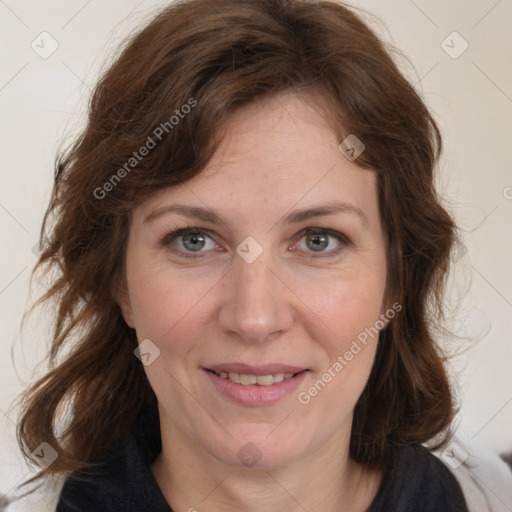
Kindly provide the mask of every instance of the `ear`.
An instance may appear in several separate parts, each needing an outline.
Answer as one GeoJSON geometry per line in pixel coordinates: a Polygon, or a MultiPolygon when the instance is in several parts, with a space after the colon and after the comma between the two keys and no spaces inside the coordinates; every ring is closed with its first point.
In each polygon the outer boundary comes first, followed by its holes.
{"type": "Polygon", "coordinates": [[[133,319],[133,313],[130,295],[125,283],[119,283],[115,286],[114,297],[121,310],[122,315],[125,321],[130,328],[136,328],[133,319]]]}

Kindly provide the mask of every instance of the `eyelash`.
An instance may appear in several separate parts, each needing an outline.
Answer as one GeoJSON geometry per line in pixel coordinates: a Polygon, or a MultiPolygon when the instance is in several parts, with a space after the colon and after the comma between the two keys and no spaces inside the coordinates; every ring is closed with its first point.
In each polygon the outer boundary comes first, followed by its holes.
{"type": "MultiPolygon", "coordinates": [[[[352,245],[351,241],[345,234],[329,229],[312,227],[310,228],[306,228],[301,231],[299,241],[304,237],[310,234],[324,234],[334,238],[341,244],[338,248],[325,252],[316,253],[315,258],[330,257],[338,254],[346,247],[352,245]]],[[[162,248],[171,246],[172,241],[182,236],[189,234],[199,234],[207,237],[214,241],[213,233],[209,230],[197,228],[182,228],[168,233],[161,238],[158,246],[162,248]]],[[[197,256],[189,251],[184,251],[172,248],[172,252],[182,257],[190,259],[201,258],[201,251],[197,251],[197,256]]],[[[315,254],[313,250],[308,252],[315,254]]]]}

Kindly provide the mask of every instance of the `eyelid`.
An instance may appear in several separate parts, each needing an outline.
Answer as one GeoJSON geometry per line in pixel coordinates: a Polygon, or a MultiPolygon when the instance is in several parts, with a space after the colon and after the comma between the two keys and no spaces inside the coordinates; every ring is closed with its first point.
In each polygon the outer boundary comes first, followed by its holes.
{"type": "Polygon", "coordinates": [[[214,232],[204,228],[186,227],[184,228],[174,229],[168,232],[162,237],[159,240],[158,246],[163,247],[169,245],[173,239],[174,239],[189,233],[196,233],[205,234],[213,240],[215,239],[215,234],[214,232]]]}
{"type": "Polygon", "coordinates": [[[302,237],[310,233],[324,233],[342,241],[347,244],[351,244],[352,242],[347,235],[342,232],[333,229],[320,227],[310,226],[312,227],[307,227],[298,232],[298,236],[302,237]]]}
{"type": "Polygon", "coordinates": [[[302,239],[305,236],[309,234],[325,234],[337,240],[340,245],[339,247],[323,252],[308,251],[309,254],[313,254],[315,258],[322,258],[335,257],[345,248],[353,245],[353,243],[348,236],[341,232],[333,229],[311,226],[303,229],[296,235],[297,241],[296,243],[302,239]]]}
{"type": "MultiPolygon", "coordinates": [[[[302,228],[295,236],[295,244],[308,234],[326,234],[331,237],[336,239],[341,245],[341,247],[324,252],[307,251],[315,257],[323,257],[336,256],[343,248],[353,244],[351,240],[343,233],[332,229],[313,226],[302,228]]],[[[187,234],[192,233],[204,234],[216,243],[216,234],[211,230],[204,228],[192,227],[192,226],[172,230],[168,232],[159,240],[158,245],[160,248],[169,247],[172,241],[187,234]]],[[[202,251],[197,251],[197,256],[195,256],[193,251],[184,251],[177,249],[173,249],[172,252],[176,253],[186,258],[201,258],[202,251]]]]}

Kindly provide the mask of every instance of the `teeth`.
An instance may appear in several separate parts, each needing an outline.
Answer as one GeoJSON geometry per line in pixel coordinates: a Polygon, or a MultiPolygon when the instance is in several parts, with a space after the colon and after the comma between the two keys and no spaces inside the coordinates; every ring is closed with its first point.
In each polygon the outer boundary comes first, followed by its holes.
{"type": "Polygon", "coordinates": [[[222,372],[214,372],[222,378],[227,379],[235,383],[238,383],[244,385],[259,385],[266,386],[281,382],[286,379],[293,377],[294,373],[278,373],[274,374],[257,376],[248,374],[228,373],[220,371],[222,372]]]}
{"type": "Polygon", "coordinates": [[[229,373],[227,378],[233,382],[240,383],[240,379],[238,374],[234,373],[229,373]]]}

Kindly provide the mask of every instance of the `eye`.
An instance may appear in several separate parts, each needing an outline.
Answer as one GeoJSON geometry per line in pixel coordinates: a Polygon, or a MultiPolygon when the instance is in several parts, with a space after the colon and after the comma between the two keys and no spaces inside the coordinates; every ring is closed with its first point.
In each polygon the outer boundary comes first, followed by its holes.
{"type": "MultiPolygon", "coordinates": [[[[196,228],[184,228],[167,233],[159,242],[159,247],[167,247],[174,253],[186,258],[197,258],[202,257],[202,254],[210,250],[214,250],[218,247],[208,230],[196,228]]],[[[316,253],[317,257],[332,256],[337,254],[346,247],[351,245],[351,241],[343,234],[333,230],[322,228],[307,228],[300,233],[301,237],[298,243],[293,250],[297,248],[302,251],[311,253],[316,253]]]]}
{"type": "Polygon", "coordinates": [[[300,250],[317,253],[321,256],[335,255],[339,253],[342,249],[351,244],[350,240],[346,236],[339,232],[323,228],[309,228],[302,232],[302,236],[297,245],[300,250]]]}
{"type": "Polygon", "coordinates": [[[180,256],[191,258],[198,257],[207,250],[215,249],[217,245],[207,231],[195,228],[186,228],[184,229],[180,229],[167,234],[162,238],[159,244],[162,247],[169,247],[173,252],[181,254],[180,256]],[[199,253],[197,256],[193,253],[199,253]]]}

